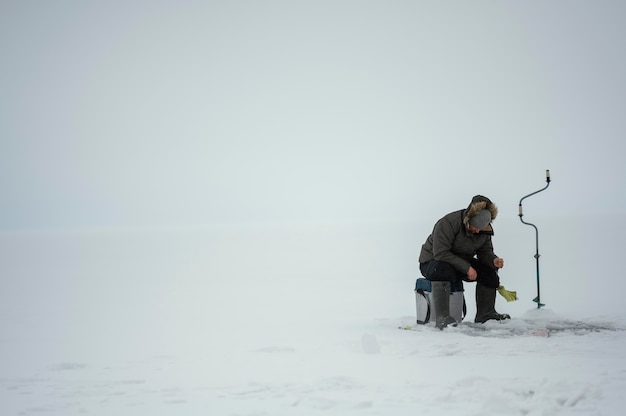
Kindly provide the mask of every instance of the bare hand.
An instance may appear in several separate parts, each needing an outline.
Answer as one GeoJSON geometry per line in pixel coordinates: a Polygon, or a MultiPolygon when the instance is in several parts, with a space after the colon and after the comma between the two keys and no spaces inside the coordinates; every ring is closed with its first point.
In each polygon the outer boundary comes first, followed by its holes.
{"type": "Polygon", "coordinates": [[[477,273],[475,269],[471,266],[470,266],[467,273],[467,276],[470,281],[472,281],[476,280],[477,276],[477,273]]]}
{"type": "Polygon", "coordinates": [[[495,258],[493,262],[495,267],[499,269],[504,267],[504,260],[501,258],[495,258]]]}

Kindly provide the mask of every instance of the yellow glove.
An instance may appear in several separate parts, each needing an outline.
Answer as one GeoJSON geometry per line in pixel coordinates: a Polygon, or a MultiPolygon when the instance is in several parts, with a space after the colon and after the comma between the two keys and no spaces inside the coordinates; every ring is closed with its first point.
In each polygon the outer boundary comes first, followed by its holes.
{"type": "Polygon", "coordinates": [[[507,301],[508,302],[510,302],[518,300],[516,291],[512,291],[506,290],[504,286],[500,285],[498,289],[499,294],[504,297],[507,301]]]}

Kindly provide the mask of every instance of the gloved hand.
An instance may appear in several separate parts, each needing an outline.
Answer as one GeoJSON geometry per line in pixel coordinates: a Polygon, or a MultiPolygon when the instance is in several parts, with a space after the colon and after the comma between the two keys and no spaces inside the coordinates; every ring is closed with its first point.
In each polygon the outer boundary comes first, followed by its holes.
{"type": "Polygon", "coordinates": [[[498,293],[502,296],[508,301],[506,302],[510,302],[518,300],[516,291],[510,291],[506,290],[504,286],[500,285],[498,288],[498,293]]]}

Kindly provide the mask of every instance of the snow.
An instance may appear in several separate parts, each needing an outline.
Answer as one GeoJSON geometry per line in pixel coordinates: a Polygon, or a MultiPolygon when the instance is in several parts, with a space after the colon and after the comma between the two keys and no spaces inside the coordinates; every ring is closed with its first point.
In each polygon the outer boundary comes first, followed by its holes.
{"type": "Polygon", "coordinates": [[[198,1],[4,1],[1,6],[0,217],[0,416],[60,415],[392,415],[619,415],[626,378],[623,262],[626,200],[624,47],[626,3],[613,1],[456,2],[308,1],[220,2],[198,1]],[[497,309],[514,317],[510,322],[474,325],[474,286],[465,285],[469,316],[462,325],[442,331],[415,323],[414,287],[419,249],[438,217],[464,206],[477,193],[489,196],[499,207],[494,245],[506,264],[500,275],[505,288],[518,292],[519,302],[507,303],[498,296],[497,309]],[[539,226],[542,309],[536,308],[535,235],[517,216],[519,198],[544,186],[544,169],[552,171],[551,189],[524,202],[524,219],[539,226]]]}
{"type": "Polygon", "coordinates": [[[518,291],[519,301],[508,304],[498,295],[497,308],[514,316],[511,322],[473,325],[473,285],[466,285],[468,316],[460,326],[439,331],[431,324],[420,326],[415,323],[413,285],[418,275],[415,261],[428,225],[395,223],[226,226],[182,229],[91,230],[0,233],[0,408],[3,415],[262,415],[617,415],[626,383],[626,330],[619,297],[623,285],[617,277],[601,303],[596,292],[589,292],[589,305],[581,309],[575,288],[594,277],[587,274],[572,282],[567,259],[579,242],[554,239],[560,223],[543,221],[542,261],[546,308],[537,309],[534,303],[533,239],[513,239],[529,231],[503,218],[495,242],[496,252],[508,261],[501,275],[506,288],[518,291]],[[553,287],[574,288],[557,294],[553,287]]]}

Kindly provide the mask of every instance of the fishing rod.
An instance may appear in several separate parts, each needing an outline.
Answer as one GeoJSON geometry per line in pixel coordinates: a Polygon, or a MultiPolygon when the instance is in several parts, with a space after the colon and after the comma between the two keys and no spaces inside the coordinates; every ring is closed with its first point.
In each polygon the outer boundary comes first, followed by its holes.
{"type": "Polygon", "coordinates": [[[522,201],[527,198],[538,193],[547,189],[550,184],[551,180],[550,175],[550,171],[546,169],[546,184],[543,188],[529,194],[521,198],[519,204],[519,213],[520,221],[524,224],[531,226],[535,229],[536,241],[536,253],[534,256],[536,260],[537,287],[537,297],[533,301],[537,303],[537,308],[539,309],[546,304],[541,303],[540,294],[540,282],[539,265],[539,261],[540,253],[539,255],[538,232],[538,228],[534,224],[524,221],[523,214],[522,201]]]}

